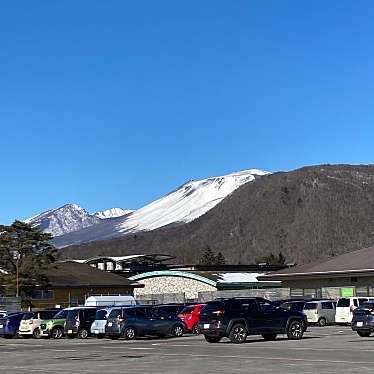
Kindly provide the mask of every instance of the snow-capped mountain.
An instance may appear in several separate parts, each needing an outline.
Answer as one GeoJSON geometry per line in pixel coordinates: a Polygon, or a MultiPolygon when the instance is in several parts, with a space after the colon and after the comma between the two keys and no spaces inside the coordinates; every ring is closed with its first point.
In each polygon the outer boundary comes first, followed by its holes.
{"type": "Polygon", "coordinates": [[[35,227],[38,227],[41,231],[50,233],[54,236],[58,236],[66,234],[70,232],[85,228],[93,225],[99,223],[101,219],[90,214],[83,208],[76,204],[67,204],[58,208],[49,210],[33,217],[24,220],[24,222],[28,223],[35,227]]]}
{"type": "Polygon", "coordinates": [[[268,173],[257,169],[252,169],[217,177],[213,177],[196,181],[190,181],[161,198],[127,215],[121,217],[102,220],[101,222],[93,226],[78,230],[59,237],[54,240],[54,244],[59,247],[91,241],[117,237],[130,233],[153,230],[167,225],[187,223],[195,219],[204,214],[220,202],[227,196],[243,184],[250,182],[268,173]]]}
{"type": "Polygon", "coordinates": [[[116,207],[118,208],[113,208],[102,211],[100,211],[96,212],[92,215],[101,219],[115,218],[130,214],[131,213],[135,211],[133,210],[127,210],[120,208],[116,207]]]}

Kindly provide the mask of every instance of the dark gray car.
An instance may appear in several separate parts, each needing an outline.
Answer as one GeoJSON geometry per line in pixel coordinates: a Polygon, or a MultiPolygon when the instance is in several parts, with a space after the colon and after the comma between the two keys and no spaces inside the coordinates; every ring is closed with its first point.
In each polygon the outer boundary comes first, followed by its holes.
{"type": "Polygon", "coordinates": [[[139,336],[152,335],[162,337],[169,335],[177,337],[182,336],[185,330],[185,325],[179,318],[169,315],[160,309],[160,308],[148,306],[137,306],[135,307],[114,308],[109,314],[105,328],[105,333],[109,338],[116,339],[123,336],[124,338],[129,340],[139,336]]]}

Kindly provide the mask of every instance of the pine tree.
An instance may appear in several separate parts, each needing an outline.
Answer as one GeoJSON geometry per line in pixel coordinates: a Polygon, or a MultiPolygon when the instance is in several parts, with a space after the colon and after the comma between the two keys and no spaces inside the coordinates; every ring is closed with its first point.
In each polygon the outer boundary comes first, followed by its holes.
{"type": "Polygon", "coordinates": [[[49,234],[43,233],[27,224],[20,221],[15,221],[12,225],[8,226],[0,225],[0,283],[6,286],[2,292],[6,295],[15,295],[16,291],[16,283],[17,261],[18,263],[19,285],[20,295],[27,295],[32,294],[33,289],[37,286],[44,290],[48,285],[48,279],[45,274],[47,267],[55,261],[55,249],[49,242],[53,237],[49,234]]]}
{"type": "Polygon", "coordinates": [[[217,256],[216,257],[216,264],[219,265],[225,265],[226,261],[224,255],[223,256],[222,252],[219,252],[217,256]]]}
{"type": "Polygon", "coordinates": [[[216,262],[216,257],[214,253],[209,246],[207,246],[199,262],[203,265],[214,265],[216,262]]]}

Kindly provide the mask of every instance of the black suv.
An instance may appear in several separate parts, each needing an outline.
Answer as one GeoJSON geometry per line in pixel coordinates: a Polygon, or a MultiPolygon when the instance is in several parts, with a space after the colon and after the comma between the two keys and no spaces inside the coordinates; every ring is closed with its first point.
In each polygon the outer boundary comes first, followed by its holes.
{"type": "Polygon", "coordinates": [[[272,304],[272,302],[262,298],[231,298],[229,299],[220,299],[207,303],[200,313],[199,326],[199,330],[204,336],[209,343],[215,343],[220,341],[222,337],[227,337],[234,343],[243,343],[249,334],[257,335],[262,335],[265,340],[272,340],[276,339],[277,334],[287,334],[289,339],[301,339],[307,327],[307,318],[303,313],[291,310],[287,310],[272,304]]]}
{"type": "Polygon", "coordinates": [[[78,307],[67,310],[68,312],[65,323],[64,327],[64,331],[65,335],[69,338],[77,337],[81,339],[85,339],[89,336],[92,323],[95,321],[96,311],[101,308],[95,307],[78,307]]]}

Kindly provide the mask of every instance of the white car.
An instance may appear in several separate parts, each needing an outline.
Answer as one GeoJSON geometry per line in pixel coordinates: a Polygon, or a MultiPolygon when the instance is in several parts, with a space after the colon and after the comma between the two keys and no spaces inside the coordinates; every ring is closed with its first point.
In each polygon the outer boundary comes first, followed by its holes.
{"type": "Polygon", "coordinates": [[[353,316],[353,310],[355,309],[363,303],[369,301],[374,301],[374,298],[356,297],[349,297],[345,298],[339,298],[337,302],[335,318],[335,322],[338,323],[348,324],[351,323],[353,316]]]}

